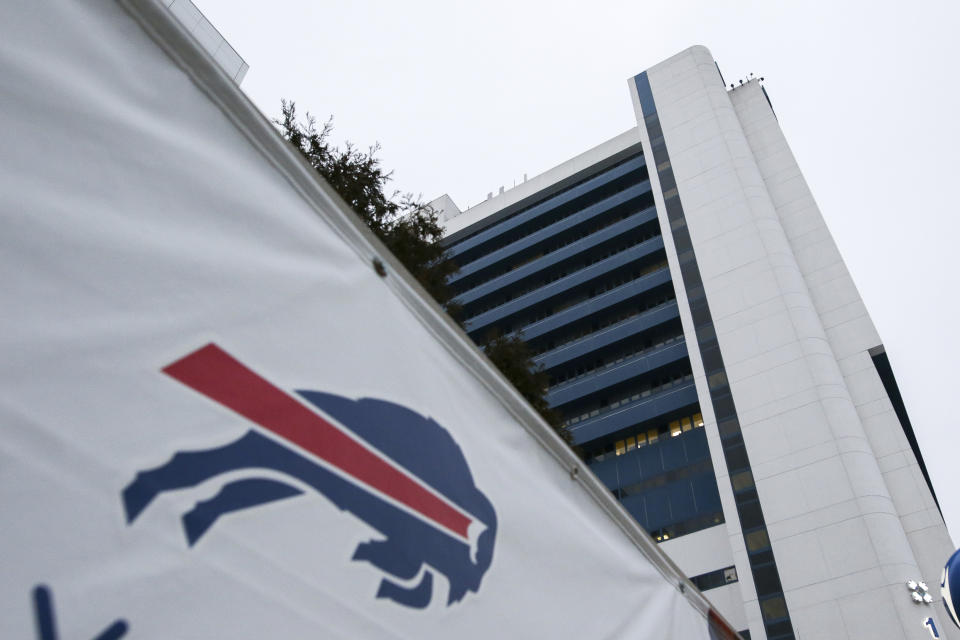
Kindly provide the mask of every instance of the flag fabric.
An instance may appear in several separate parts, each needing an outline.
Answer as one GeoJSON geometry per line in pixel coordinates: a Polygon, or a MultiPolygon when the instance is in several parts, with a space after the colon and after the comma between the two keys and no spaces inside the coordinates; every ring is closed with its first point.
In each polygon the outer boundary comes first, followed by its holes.
{"type": "Polygon", "coordinates": [[[0,557],[2,561],[0,636],[6,638],[380,638],[708,638],[707,604],[538,418],[296,156],[158,1],[51,0],[0,4],[0,270],[0,557]]]}

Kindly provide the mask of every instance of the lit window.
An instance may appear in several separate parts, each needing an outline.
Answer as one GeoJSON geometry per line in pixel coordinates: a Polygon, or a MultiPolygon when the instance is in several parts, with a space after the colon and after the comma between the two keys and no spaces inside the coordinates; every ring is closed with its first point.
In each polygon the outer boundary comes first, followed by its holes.
{"type": "Polygon", "coordinates": [[[626,449],[627,451],[631,451],[636,448],[636,442],[635,438],[632,436],[626,439],[626,449]]]}
{"type": "Polygon", "coordinates": [[[675,437],[680,435],[681,431],[680,421],[672,421],[669,426],[671,437],[675,437]]]}
{"type": "Polygon", "coordinates": [[[704,423],[703,421],[702,414],[700,413],[696,413],[693,417],[694,426],[698,428],[703,427],[704,423]]]}
{"type": "Polygon", "coordinates": [[[658,438],[658,433],[656,429],[652,429],[647,432],[647,438],[649,443],[653,443],[657,442],[658,438]]]}
{"type": "Polygon", "coordinates": [[[625,453],[625,444],[623,440],[616,442],[616,454],[617,456],[621,455],[625,453]]]}
{"type": "Polygon", "coordinates": [[[638,447],[641,447],[646,445],[646,439],[647,441],[646,433],[639,433],[636,437],[638,447]]]}
{"type": "Polygon", "coordinates": [[[684,417],[681,421],[682,431],[685,432],[692,430],[692,423],[690,417],[684,417]]]}

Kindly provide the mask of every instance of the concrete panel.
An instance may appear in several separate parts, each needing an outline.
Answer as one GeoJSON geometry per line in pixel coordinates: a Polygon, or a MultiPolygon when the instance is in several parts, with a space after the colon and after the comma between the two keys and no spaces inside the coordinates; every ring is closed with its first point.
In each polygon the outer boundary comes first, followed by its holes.
{"type": "Polygon", "coordinates": [[[734,558],[729,542],[729,534],[725,526],[719,525],[659,543],[659,548],[669,555],[685,574],[689,576],[698,575],[732,565],[734,558]]]}
{"type": "Polygon", "coordinates": [[[829,570],[826,558],[821,548],[820,539],[816,532],[806,532],[786,538],[778,539],[776,548],[778,557],[778,566],[782,567],[781,577],[784,588],[788,591],[795,590],[809,585],[818,583],[829,570]]]}

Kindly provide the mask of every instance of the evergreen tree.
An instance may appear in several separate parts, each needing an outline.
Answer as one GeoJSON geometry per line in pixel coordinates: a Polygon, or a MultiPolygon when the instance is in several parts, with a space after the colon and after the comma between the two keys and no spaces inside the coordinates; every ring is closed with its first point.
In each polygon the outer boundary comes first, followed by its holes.
{"type": "Polygon", "coordinates": [[[545,398],[545,393],[549,383],[549,376],[540,365],[535,365],[533,361],[533,353],[528,344],[517,333],[506,336],[497,333],[491,333],[481,347],[492,362],[511,382],[517,390],[545,420],[568,444],[572,445],[572,439],[568,431],[562,424],[562,417],[558,411],[550,407],[545,398]]]}
{"type": "MultiPolygon", "coordinates": [[[[443,231],[437,212],[418,198],[395,191],[388,195],[387,186],[392,174],[383,170],[376,155],[380,147],[376,143],[364,153],[348,142],[343,149],[331,145],[332,120],[328,120],[318,129],[315,119],[307,113],[302,123],[298,118],[294,102],[282,101],[281,118],[274,121],[283,137],[291,143],[434,298],[460,324],[462,309],[454,300],[448,281],[459,269],[442,244],[443,231]]],[[[562,427],[560,414],[548,406],[545,396],[549,378],[541,368],[534,365],[530,349],[520,336],[491,334],[481,347],[490,359],[524,397],[566,441],[570,442],[569,433],[562,427]]]]}
{"type": "Polygon", "coordinates": [[[441,242],[443,231],[436,212],[428,205],[408,193],[393,192],[388,195],[387,187],[391,174],[383,170],[376,155],[380,145],[375,144],[364,153],[348,142],[342,149],[331,145],[332,120],[327,120],[319,129],[314,118],[308,113],[302,123],[298,120],[294,102],[282,101],[281,119],[274,120],[284,138],[290,142],[400,261],[437,302],[453,317],[459,321],[461,309],[452,299],[453,295],[447,283],[450,277],[458,271],[458,266],[449,257],[441,242]]]}

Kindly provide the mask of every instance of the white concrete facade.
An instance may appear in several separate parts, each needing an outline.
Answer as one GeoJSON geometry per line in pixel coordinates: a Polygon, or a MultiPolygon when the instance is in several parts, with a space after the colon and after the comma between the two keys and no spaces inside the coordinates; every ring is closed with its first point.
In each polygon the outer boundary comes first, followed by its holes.
{"type": "Polygon", "coordinates": [[[640,143],[640,127],[635,127],[563,163],[508,190],[491,194],[486,200],[462,212],[446,193],[429,204],[438,212],[447,235],[451,235],[467,227],[522,203],[528,198],[548,189],[555,188],[595,164],[623,152],[640,143]]]}
{"type": "MultiPolygon", "coordinates": [[[[943,637],[959,637],[937,607],[913,604],[903,583],[912,578],[937,584],[940,568],[953,549],[947,532],[868,351],[881,343],[759,85],[755,80],[728,93],[708,50],[695,46],[647,72],[739,418],[796,638],[927,638],[921,619],[932,615],[943,637]]],[[[766,638],[756,598],[721,453],[713,456],[752,638],[766,638]]],[[[707,393],[699,394],[712,450],[720,447],[707,393]]],[[[696,344],[688,308],[680,302],[688,344],[696,344]]],[[[689,350],[699,389],[704,376],[696,349],[689,350]]],[[[679,271],[671,265],[680,299],[679,271]]],[[[652,158],[649,140],[644,136],[644,152],[652,158]]],[[[736,612],[720,609],[732,620],[736,612]]]]}
{"type": "MultiPolygon", "coordinates": [[[[935,591],[943,564],[953,551],[952,541],[870,353],[883,346],[759,83],[753,80],[728,92],[709,50],[697,45],[647,70],[647,76],[717,337],[795,637],[804,640],[847,638],[929,638],[922,621],[932,616],[942,638],[960,639],[940,607],[938,592],[933,605],[914,603],[904,583],[922,579],[935,591]]],[[[644,154],[726,523],[665,541],[660,546],[691,577],[734,565],[740,580],[705,592],[716,608],[737,630],[749,629],[752,640],[767,636],[678,256],[636,85],[633,78],[627,81],[640,125],[463,212],[445,195],[433,202],[449,235],[480,228],[576,180],[584,171],[641,146],[644,154]]]]}

